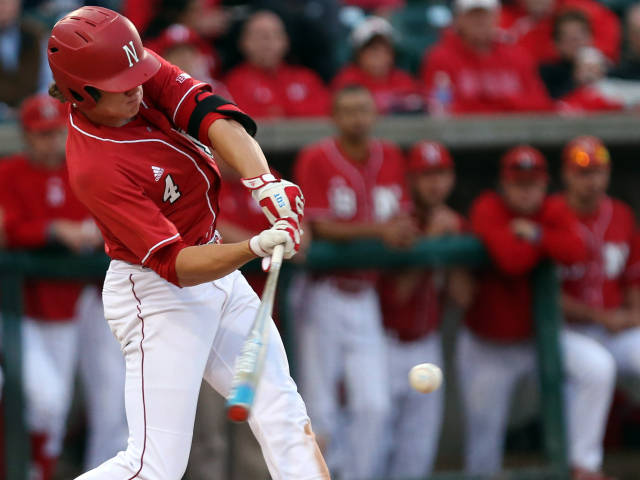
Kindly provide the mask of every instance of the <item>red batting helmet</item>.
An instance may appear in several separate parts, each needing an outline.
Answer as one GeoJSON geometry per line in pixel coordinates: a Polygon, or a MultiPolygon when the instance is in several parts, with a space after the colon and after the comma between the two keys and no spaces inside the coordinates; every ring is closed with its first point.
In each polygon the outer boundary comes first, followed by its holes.
{"type": "Polygon", "coordinates": [[[521,145],[513,148],[506,152],[501,161],[501,178],[508,180],[531,180],[548,179],[547,163],[544,156],[539,150],[527,145],[521,145]]]}
{"type": "Polygon", "coordinates": [[[109,92],[122,92],[127,91],[143,83],[152,77],[160,68],[160,61],[144,49],[139,35],[133,24],[125,17],[109,9],[98,7],[83,7],[68,14],[55,24],[48,42],[48,59],[56,84],[68,101],[77,103],[86,108],[94,108],[95,101],[85,88],[90,87],[109,92]]]}
{"type": "Polygon", "coordinates": [[[420,141],[411,148],[409,155],[408,170],[412,172],[419,172],[435,170],[445,170],[454,169],[453,161],[449,152],[445,146],[438,142],[434,141],[420,141]]]}
{"type": "Polygon", "coordinates": [[[563,154],[563,161],[565,166],[576,169],[591,169],[610,168],[610,156],[607,149],[601,140],[596,137],[586,135],[577,137],[568,143],[564,149],[563,154]]]}

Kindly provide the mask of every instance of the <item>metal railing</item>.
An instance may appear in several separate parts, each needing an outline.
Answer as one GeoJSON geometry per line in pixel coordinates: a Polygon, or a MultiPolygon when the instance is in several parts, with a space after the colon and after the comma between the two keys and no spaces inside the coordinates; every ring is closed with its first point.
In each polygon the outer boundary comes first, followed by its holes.
{"type": "MultiPolygon", "coordinates": [[[[0,253],[0,282],[5,376],[4,397],[6,480],[27,480],[29,448],[24,422],[24,408],[22,382],[21,347],[22,287],[25,278],[94,279],[103,277],[110,260],[103,254],[82,255],[78,256],[65,253],[6,251],[0,253]]],[[[562,368],[558,333],[560,326],[559,287],[554,266],[550,263],[542,263],[533,274],[534,306],[541,392],[542,419],[547,467],[536,470],[513,471],[512,475],[500,478],[537,479],[568,479],[567,453],[562,388],[562,368]]],[[[366,268],[438,267],[457,266],[479,267],[489,264],[488,256],[479,241],[469,235],[420,241],[413,248],[405,250],[389,250],[377,241],[362,241],[345,244],[314,242],[308,254],[303,268],[318,271],[366,268]]],[[[289,265],[283,272],[280,300],[286,302],[286,290],[291,271],[300,267],[289,265]]],[[[286,303],[281,305],[281,315],[285,329],[285,344],[291,346],[292,334],[287,327],[293,323],[286,318],[286,303]]],[[[432,475],[434,480],[477,479],[481,477],[452,473],[432,475]]]]}

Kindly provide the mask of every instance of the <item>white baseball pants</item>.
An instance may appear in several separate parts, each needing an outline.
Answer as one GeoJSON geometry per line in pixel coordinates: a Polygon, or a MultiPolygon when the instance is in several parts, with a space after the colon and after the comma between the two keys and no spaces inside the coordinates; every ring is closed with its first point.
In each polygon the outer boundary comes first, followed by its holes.
{"type": "Polygon", "coordinates": [[[348,480],[364,480],[381,477],[383,467],[385,439],[390,405],[385,342],[377,294],[372,287],[355,293],[348,293],[336,287],[329,279],[311,283],[305,317],[299,324],[301,377],[301,386],[315,427],[319,435],[328,440],[327,457],[330,468],[341,471],[341,478],[348,480]],[[344,381],[347,401],[346,429],[343,424],[337,389],[340,379],[344,381]],[[345,445],[340,444],[343,434],[345,445]]]}
{"type": "Polygon", "coordinates": [[[87,286],[77,302],[75,319],[65,322],[46,322],[25,318],[22,325],[23,337],[24,386],[27,408],[27,421],[30,431],[47,433],[46,454],[54,458],[60,454],[64,438],[66,417],[71,404],[76,367],[79,362],[81,376],[85,391],[89,432],[85,463],[92,468],[125,447],[127,435],[122,390],[124,382],[124,366],[118,346],[105,324],[101,300],[95,287],[87,286]]]}
{"type": "Polygon", "coordinates": [[[598,325],[571,325],[571,329],[577,332],[588,336],[596,340],[606,348],[612,355],[615,360],[620,375],[624,375],[640,377],[640,327],[631,328],[617,333],[610,333],[604,326],[598,325]]]}
{"type": "MultiPolygon", "coordinates": [[[[105,280],[103,295],[106,318],[124,353],[126,366],[125,402],[129,431],[129,442],[126,450],[78,479],[101,479],[179,480],[185,471],[190,449],[197,401],[202,378],[225,397],[230,389],[234,363],[251,326],[260,301],[240,273],[236,272],[216,281],[182,289],[165,281],[152,270],[118,261],[112,261],[105,280]]],[[[304,404],[289,373],[285,352],[277,330],[273,324],[264,370],[249,423],[260,444],[273,480],[298,480],[329,479],[328,474],[314,438],[304,404]]]]}
{"type": "MultiPolygon", "coordinates": [[[[505,345],[486,341],[464,329],[460,334],[457,346],[457,364],[464,411],[466,416],[465,463],[467,472],[477,474],[493,474],[500,471],[511,396],[516,383],[523,375],[533,373],[537,368],[535,347],[531,341],[505,345]]],[[[566,329],[561,332],[561,343],[565,372],[565,385],[569,456],[570,465],[597,471],[602,463],[603,450],[602,443],[615,381],[616,370],[613,358],[599,343],[583,335],[566,329]]]]}
{"type": "Polygon", "coordinates": [[[387,432],[389,454],[385,477],[394,480],[403,480],[413,478],[422,478],[431,473],[437,451],[442,422],[444,406],[444,387],[429,394],[422,394],[412,389],[408,380],[408,373],[413,366],[427,362],[442,366],[442,357],[441,338],[437,332],[413,342],[402,342],[387,335],[387,345],[392,411],[390,417],[390,426],[387,432]]]}

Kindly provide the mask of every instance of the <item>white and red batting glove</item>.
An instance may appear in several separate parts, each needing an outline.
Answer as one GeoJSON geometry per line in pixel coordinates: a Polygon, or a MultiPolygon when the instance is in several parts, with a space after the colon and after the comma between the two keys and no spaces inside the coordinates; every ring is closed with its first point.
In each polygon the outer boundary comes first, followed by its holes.
{"type": "Polygon", "coordinates": [[[259,257],[263,257],[262,267],[264,271],[268,271],[270,266],[270,258],[273,253],[274,248],[278,245],[284,245],[284,252],[283,256],[286,260],[291,258],[298,252],[300,245],[300,233],[298,229],[293,227],[287,220],[282,219],[277,221],[270,229],[262,231],[261,233],[251,238],[249,242],[249,247],[254,254],[259,257]]]}
{"type": "Polygon", "coordinates": [[[269,173],[252,178],[245,178],[241,180],[244,186],[250,190],[253,197],[261,207],[269,222],[273,225],[280,220],[288,220],[294,228],[298,229],[303,218],[305,201],[301,189],[294,183],[276,178],[273,174],[269,173]]]}

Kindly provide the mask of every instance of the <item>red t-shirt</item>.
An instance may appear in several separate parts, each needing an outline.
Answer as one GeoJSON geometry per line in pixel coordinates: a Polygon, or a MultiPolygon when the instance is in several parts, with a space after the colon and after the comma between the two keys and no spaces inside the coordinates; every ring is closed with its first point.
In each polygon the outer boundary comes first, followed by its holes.
{"type": "MultiPolygon", "coordinates": [[[[442,299],[445,287],[446,275],[445,270],[426,270],[422,269],[397,272],[386,272],[382,274],[378,283],[378,291],[385,329],[391,335],[402,341],[408,342],[417,340],[425,337],[437,329],[441,323],[442,305],[442,299]]],[[[459,217],[460,231],[464,225],[464,218],[459,217]]],[[[427,230],[425,225],[422,230],[427,230]]]]}
{"type": "Polygon", "coordinates": [[[236,67],[227,75],[225,82],[236,103],[250,115],[257,118],[300,117],[312,117],[329,115],[329,95],[328,90],[318,75],[308,68],[284,64],[271,73],[248,64],[244,63],[236,67]]]}
{"type": "MultiPolygon", "coordinates": [[[[49,169],[33,165],[25,155],[17,155],[1,161],[0,166],[0,205],[5,215],[5,231],[9,248],[35,249],[45,246],[48,242],[48,230],[50,223],[56,220],[67,220],[79,222],[90,219],[90,214],[71,191],[66,167],[63,165],[55,169],[49,169]]],[[[28,280],[25,286],[25,315],[43,321],[70,320],[74,317],[77,300],[84,285],[76,282],[56,281],[28,280]]]]}
{"type": "Polygon", "coordinates": [[[368,89],[373,95],[379,114],[386,114],[396,112],[417,111],[423,106],[418,82],[406,72],[398,68],[393,69],[387,77],[381,78],[373,77],[357,66],[351,64],[346,66],[337,74],[332,83],[332,89],[336,91],[348,85],[356,84],[361,85],[368,89]]]}
{"type": "Polygon", "coordinates": [[[479,53],[465,44],[458,34],[451,30],[444,32],[442,40],[431,50],[425,54],[421,72],[422,79],[427,96],[431,95],[443,75],[447,77],[451,90],[452,100],[451,111],[457,113],[483,113],[551,110],[553,106],[531,56],[519,47],[496,41],[491,51],[487,53],[479,53]]]}
{"type": "MultiPolygon", "coordinates": [[[[115,127],[94,124],[78,111],[72,111],[69,118],[69,136],[67,142],[67,159],[71,183],[74,190],[93,215],[105,239],[107,254],[112,258],[153,268],[164,277],[176,283],[172,262],[155,265],[151,258],[167,246],[179,242],[184,246],[208,243],[216,239],[215,228],[218,211],[219,171],[208,149],[186,134],[190,117],[196,105],[195,95],[210,91],[210,86],[193,78],[158,57],[162,64],[159,72],[143,85],[144,95],[139,114],[125,126],[115,127]],[[161,270],[164,265],[169,271],[161,270]]],[[[200,124],[199,136],[201,141],[208,142],[206,134],[209,124],[225,115],[210,112],[200,124]]],[[[234,105],[227,105],[228,110],[239,110],[234,105]]]]}
{"type": "Polygon", "coordinates": [[[597,88],[589,86],[583,86],[572,91],[563,97],[558,102],[557,107],[560,112],[574,114],[589,112],[619,111],[624,109],[624,105],[613,100],[608,99],[599,92],[597,88]]]}
{"type": "MultiPolygon", "coordinates": [[[[340,148],[336,139],[328,138],[304,149],[298,156],[295,166],[295,177],[305,196],[305,216],[312,221],[316,219],[328,219],[344,222],[379,222],[387,220],[402,211],[409,210],[409,200],[405,183],[405,164],[402,153],[398,147],[389,142],[373,139],[369,142],[369,157],[364,164],[349,158],[340,148]]],[[[371,273],[357,272],[340,278],[354,278],[370,284],[375,280],[376,275],[371,273]]]]}
{"type": "Polygon", "coordinates": [[[514,1],[515,5],[504,5],[501,10],[500,24],[508,39],[529,52],[537,63],[553,62],[559,59],[552,33],[554,16],[559,12],[567,10],[578,10],[584,13],[590,21],[594,35],[594,45],[613,61],[617,62],[620,53],[621,31],[619,19],[616,15],[603,5],[593,0],[556,0],[557,6],[553,14],[538,20],[529,17],[526,11],[514,1]]]}
{"type": "Polygon", "coordinates": [[[507,342],[529,339],[533,331],[531,270],[545,257],[564,264],[572,264],[583,260],[587,254],[575,216],[558,198],[546,198],[539,212],[527,218],[536,222],[541,226],[541,237],[538,245],[519,238],[511,231],[510,224],[513,219],[523,217],[513,213],[496,192],[487,192],[478,197],[473,204],[470,217],[472,230],[481,239],[493,261],[493,267],[479,272],[475,299],[466,316],[466,322],[470,329],[478,335],[489,340],[507,342]]]}
{"type": "MultiPolygon", "coordinates": [[[[621,307],[625,299],[625,289],[629,283],[637,283],[640,279],[638,252],[634,214],[630,207],[617,200],[607,197],[600,204],[597,210],[591,214],[578,216],[580,232],[587,247],[587,257],[585,261],[562,268],[563,287],[566,294],[594,308],[615,309],[621,307]]],[[[569,207],[564,196],[557,195],[559,200],[569,207]]]]}

